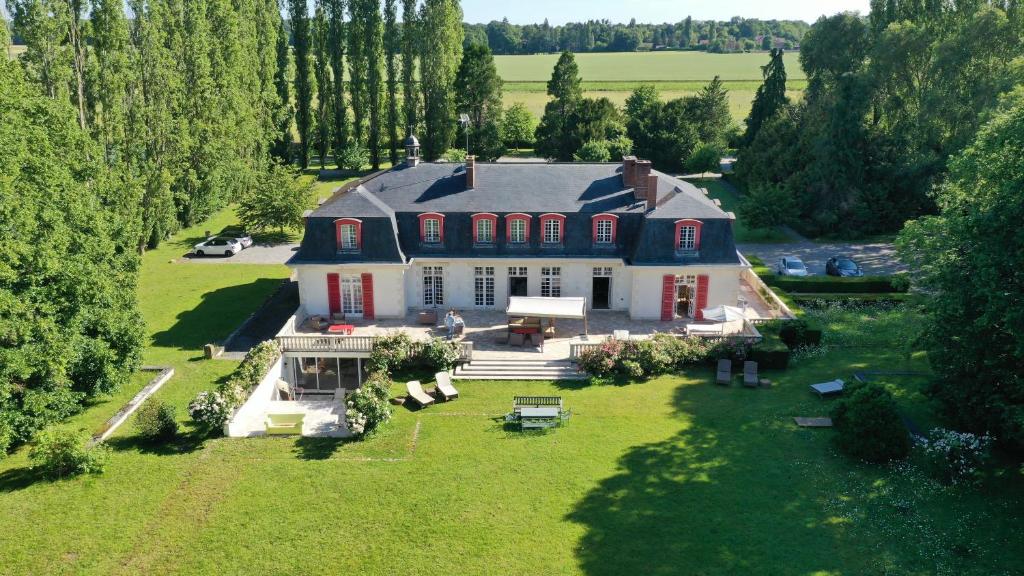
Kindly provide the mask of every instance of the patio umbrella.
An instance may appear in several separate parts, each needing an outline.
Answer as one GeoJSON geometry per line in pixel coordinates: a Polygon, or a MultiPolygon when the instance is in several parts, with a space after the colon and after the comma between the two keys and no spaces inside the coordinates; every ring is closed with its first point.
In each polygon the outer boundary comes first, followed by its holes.
{"type": "Polygon", "coordinates": [[[743,310],[737,307],[723,305],[710,308],[706,308],[702,310],[704,319],[709,320],[723,322],[742,320],[746,318],[743,310]]]}

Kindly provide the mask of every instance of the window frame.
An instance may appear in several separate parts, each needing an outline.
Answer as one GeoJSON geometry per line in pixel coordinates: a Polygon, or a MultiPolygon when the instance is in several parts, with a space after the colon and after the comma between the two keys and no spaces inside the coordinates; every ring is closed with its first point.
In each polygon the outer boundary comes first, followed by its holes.
{"type": "Polygon", "coordinates": [[[505,216],[506,222],[506,243],[514,245],[527,245],[530,241],[530,234],[531,216],[524,213],[513,213],[505,216]],[[523,237],[521,241],[514,240],[512,235],[513,225],[517,221],[523,222],[523,237]]]}
{"type": "Polygon", "coordinates": [[[428,245],[442,245],[444,242],[444,223],[445,215],[433,211],[428,213],[423,213],[418,215],[420,236],[420,243],[428,245]],[[427,222],[431,220],[437,221],[437,230],[438,234],[436,240],[428,240],[427,235],[427,222]]]}
{"type": "Polygon", "coordinates": [[[471,216],[471,220],[473,239],[473,244],[490,246],[496,244],[497,222],[497,216],[492,213],[478,213],[471,216]],[[480,236],[480,231],[481,223],[485,221],[490,224],[490,240],[482,240],[480,236]]]}
{"type": "Polygon", "coordinates": [[[543,266],[541,269],[541,297],[561,297],[561,270],[562,266],[543,266]]]}
{"type": "Polygon", "coordinates": [[[356,252],[361,250],[362,242],[362,221],[354,218],[339,218],[334,221],[336,236],[336,252],[356,252]],[[343,243],[343,234],[342,229],[347,226],[352,226],[354,233],[354,246],[345,246],[343,243]]]}
{"type": "Polygon", "coordinates": [[[540,225],[541,242],[542,246],[559,246],[564,244],[566,218],[563,214],[549,213],[541,215],[539,219],[540,225]],[[547,226],[548,222],[553,222],[557,224],[558,240],[555,242],[548,241],[547,226]]]}
{"type": "Polygon", "coordinates": [[[700,220],[690,219],[680,219],[675,222],[675,229],[673,238],[674,250],[678,253],[682,253],[699,252],[701,244],[702,228],[703,224],[700,220]],[[684,228],[693,228],[693,247],[683,247],[681,240],[682,240],[681,233],[684,228]]]}
{"type": "Polygon", "coordinates": [[[617,236],[617,226],[618,216],[613,214],[604,213],[598,214],[592,217],[592,241],[594,245],[602,246],[615,245],[617,236]],[[600,238],[600,228],[603,223],[609,223],[608,239],[603,241],[600,238]]]}

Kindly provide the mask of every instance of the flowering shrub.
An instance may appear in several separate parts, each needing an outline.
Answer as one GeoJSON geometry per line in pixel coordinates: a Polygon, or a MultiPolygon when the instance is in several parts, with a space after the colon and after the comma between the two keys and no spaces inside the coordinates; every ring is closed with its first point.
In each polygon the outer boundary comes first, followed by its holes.
{"type": "Polygon", "coordinates": [[[929,438],[919,438],[919,449],[929,469],[939,480],[952,484],[976,483],[980,477],[980,471],[985,462],[989,459],[992,439],[989,435],[979,435],[940,428],[935,428],[929,432],[929,438]]]}
{"type": "Polygon", "coordinates": [[[602,377],[620,375],[635,379],[642,379],[670,372],[675,369],[707,359],[714,347],[703,339],[695,338],[679,338],[670,334],[660,333],[644,340],[617,340],[610,338],[604,341],[600,347],[582,351],[577,361],[579,368],[593,376],[602,377]]]}
{"type": "Polygon", "coordinates": [[[208,433],[218,430],[222,430],[229,417],[234,406],[231,401],[223,396],[220,392],[212,391],[205,391],[199,393],[193,401],[189,404],[188,409],[191,418],[196,422],[199,427],[208,433]]]}
{"type": "Polygon", "coordinates": [[[413,343],[409,335],[404,332],[393,332],[377,339],[374,343],[367,365],[371,372],[389,373],[405,365],[411,355],[413,343]]]}
{"type": "Polygon", "coordinates": [[[379,338],[375,342],[367,366],[373,372],[391,373],[407,369],[421,367],[433,372],[450,370],[459,358],[459,346],[457,342],[434,338],[424,343],[414,342],[406,332],[395,332],[379,338]]]}
{"type": "Polygon", "coordinates": [[[379,373],[370,375],[361,388],[352,393],[347,399],[346,422],[349,430],[353,435],[358,436],[370,433],[381,424],[389,420],[392,414],[392,410],[388,402],[390,382],[386,375],[379,373]]]}
{"type": "Polygon", "coordinates": [[[439,338],[433,338],[422,346],[416,355],[417,360],[435,371],[447,371],[454,367],[459,357],[459,344],[454,341],[449,341],[439,338]]]}

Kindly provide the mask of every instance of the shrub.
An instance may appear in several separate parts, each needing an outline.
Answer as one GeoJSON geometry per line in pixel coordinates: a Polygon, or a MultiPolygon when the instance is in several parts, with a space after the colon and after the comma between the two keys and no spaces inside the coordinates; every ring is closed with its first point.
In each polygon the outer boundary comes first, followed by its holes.
{"type": "Polygon", "coordinates": [[[987,435],[978,435],[967,432],[959,432],[936,427],[929,434],[929,438],[920,439],[920,451],[928,469],[941,481],[952,484],[974,484],[980,480],[981,469],[990,457],[992,438],[987,435]]]}
{"type": "Polygon", "coordinates": [[[812,346],[817,346],[821,343],[822,334],[821,330],[811,328],[807,321],[803,319],[796,319],[782,322],[778,333],[779,339],[791,349],[812,346]]]}
{"type": "Polygon", "coordinates": [[[190,416],[196,423],[198,427],[208,433],[222,430],[233,409],[233,405],[218,392],[205,391],[199,393],[193,401],[189,404],[188,409],[190,416]]]}
{"type": "Polygon", "coordinates": [[[425,367],[436,372],[441,371],[447,371],[454,367],[459,358],[459,346],[457,342],[453,341],[449,341],[439,338],[434,338],[423,344],[416,356],[416,361],[425,367]]]}
{"type": "Polygon", "coordinates": [[[354,171],[360,171],[369,161],[369,152],[366,148],[356,145],[350,145],[337,152],[336,158],[338,165],[343,168],[354,171]]]}
{"type": "Polygon", "coordinates": [[[607,140],[590,140],[582,145],[579,149],[573,156],[575,162],[608,162],[611,158],[607,140]]]}
{"type": "Polygon", "coordinates": [[[699,338],[681,338],[668,334],[656,334],[649,339],[641,340],[622,340],[608,339],[599,347],[583,351],[577,361],[578,366],[584,371],[593,376],[600,377],[619,375],[635,379],[641,379],[667,373],[684,366],[706,360],[713,349],[711,345],[699,338]]]}
{"type": "Polygon", "coordinates": [[[135,418],[135,427],[138,433],[144,440],[152,442],[162,442],[172,440],[177,433],[178,427],[173,406],[165,402],[150,401],[143,404],[139,409],[135,418]]]}
{"type": "Polygon", "coordinates": [[[442,155],[442,159],[446,162],[453,163],[461,163],[465,162],[467,154],[465,150],[457,148],[453,148],[448,150],[442,155]]]}
{"type": "Polygon", "coordinates": [[[854,457],[869,462],[885,462],[905,458],[910,450],[910,441],[908,433],[900,418],[892,395],[884,388],[875,384],[866,383],[848,386],[846,396],[838,400],[831,414],[837,435],[837,443],[841,450],[854,457]]]}
{"type": "Polygon", "coordinates": [[[32,468],[38,470],[46,477],[58,479],[85,473],[98,474],[104,470],[108,457],[108,450],[102,445],[97,445],[90,448],[86,448],[87,435],[82,432],[62,429],[47,429],[37,435],[36,442],[29,453],[32,468]]]}
{"type": "Polygon", "coordinates": [[[411,338],[404,332],[393,332],[377,339],[374,343],[367,365],[368,369],[372,372],[379,372],[389,374],[405,365],[410,355],[412,344],[411,338]]]}
{"type": "Polygon", "coordinates": [[[770,286],[777,287],[792,293],[885,293],[902,292],[907,289],[908,284],[902,276],[875,276],[849,277],[845,278],[829,276],[793,277],[769,274],[761,276],[763,281],[770,286]]]}
{"type": "Polygon", "coordinates": [[[766,337],[763,341],[753,346],[750,351],[748,357],[749,359],[758,363],[759,369],[773,369],[782,370],[788,367],[791,354],[791,350],[776,336],[771,338],[766,337]]]}
{"type": "Polygon", "coordinates": [[[392,411],[388,401],[390,381],[385,374],[376,373],[370,375],[363,385],[349,396],[347,401],[346,422],[350,431],[354,435],[358,436],[370,433],[383,423],[391,419],[392,411]]]}

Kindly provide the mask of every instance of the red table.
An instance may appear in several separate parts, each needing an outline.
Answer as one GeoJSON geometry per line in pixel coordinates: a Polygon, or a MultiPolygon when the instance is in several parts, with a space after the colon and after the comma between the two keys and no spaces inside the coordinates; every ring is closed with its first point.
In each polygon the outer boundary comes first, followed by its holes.
{"type": "Polygon", "coordinates": [[[354,325],[346,324],[338,324],[329,326],[327,330],[330,333],[338,333],[347,335],[351,335],[354,330],[354,325]]]}

